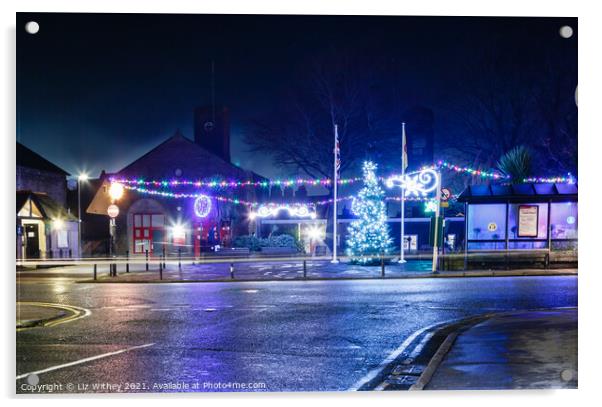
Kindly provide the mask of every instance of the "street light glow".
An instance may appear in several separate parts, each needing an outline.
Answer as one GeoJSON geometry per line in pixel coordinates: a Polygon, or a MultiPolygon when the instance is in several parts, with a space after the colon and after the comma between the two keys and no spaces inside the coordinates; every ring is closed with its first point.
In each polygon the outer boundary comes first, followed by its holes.
{"type": "Polygon", "coordinates": [[[325,237],[320,227],[316,226],[311,226],[311,227],[307,229],[306,233],[307,237],[311,240],[321,240],[325,237]]]}
{"type": "Polygon", "coordinates": [[[172,225],[172,235],[174,239],[180,239],[185,237],[185,227],[182,223],[176,223],[172,225]]]}
{"type": "Polygon", "coordinates": [[[112,200],[116,200],[120,199],[123,195],[124,191],[124,189],[123,185],[117,182],[113,182],[110,187],[109,190],[109,194],[112,200]]]}
{"type": "Polygon", "coordinates": [[[62,230],[64,226],[64,223],[62,219],[57,218],[52,221],[52,228],[55,230],[62,230]]]}
{"type": "Polygon", "coordinates": [[[78,175],[78,180],[82,182],[84,182],[88,180],[89,179],[89,175],[86,173],[82,173],[78,175]]]}

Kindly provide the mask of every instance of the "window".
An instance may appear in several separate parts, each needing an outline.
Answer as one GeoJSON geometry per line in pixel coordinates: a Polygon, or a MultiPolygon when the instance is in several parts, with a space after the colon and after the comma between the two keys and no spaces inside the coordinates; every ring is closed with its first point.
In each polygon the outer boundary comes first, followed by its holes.
{"type": "Polygon", "coordinates": [[[134,253],[140,254],[145,253],[147,249],[151,253],[163,251],[162,250],[165,244],[164,234],[165,216],[166,215],[154,213],[137,213],[133,215],[133,233],[134,253]]]}
{"type": "Polygon", "coordinates": [[[505,240],[506,204],[472,204],[468,206],[468,240],[505,240]]]}
{"type": "Polygon", "coordinates": [[[563,203],[551,203],[551,229],[552,239],[577,239],[578,231],[578,213],[577,208],[578,206],[576,202],[567,202],[563,203]]]}

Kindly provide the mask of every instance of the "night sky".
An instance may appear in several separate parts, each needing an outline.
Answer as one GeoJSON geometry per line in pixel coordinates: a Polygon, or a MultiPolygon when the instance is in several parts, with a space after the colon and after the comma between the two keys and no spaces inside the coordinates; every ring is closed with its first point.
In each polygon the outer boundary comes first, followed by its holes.
{"type": "Polygon", "coordinates": [[[102,169],[109,171],[118,170],[174,133],[177,127],[192,139],[192,109],[211,102],[211,60],[215,63],[216,104],[230,106],[232,122],[232,161],[268,177],[280,174],[264,157],[250,154],[242,139],[246,123],[278,106],[316,58],[338,49],[352,50],[368,64],[395,60],[402,69],[391,74],[403,82],[403,96],[407,105],[439,106],[448,95],[459,91],[457,77],[475,54],[492,47],[503,52],[516,46],[524,50],[525,57],[514,61],[519,67],[544,48],[557,52],[552,64],[576,63],[577,39],[562,39],[557,30],[568,23],[576,30],[578,21],[573,18],[499,18],[271,16],[72,14],[42,14],[22,13],[17,15],[17,140],[73,174],[85,170],[95,177],[102,169]],[[32,19],[40,24],[39,34],[29,35],[23,28],[32,19]]]}

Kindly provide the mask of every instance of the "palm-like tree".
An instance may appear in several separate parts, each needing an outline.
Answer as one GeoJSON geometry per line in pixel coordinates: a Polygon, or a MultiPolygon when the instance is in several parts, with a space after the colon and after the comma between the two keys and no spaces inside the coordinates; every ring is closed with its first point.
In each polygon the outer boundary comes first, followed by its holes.
{"type": "Polygon", "coordinates": [[[523,180],[531,175],[532,153],[527,147],[522,145],[515,147],[503,155],[498,161],[497,166],[500,171],[510,179],[510,182],[514,184],[523,182],[523,180]]]}

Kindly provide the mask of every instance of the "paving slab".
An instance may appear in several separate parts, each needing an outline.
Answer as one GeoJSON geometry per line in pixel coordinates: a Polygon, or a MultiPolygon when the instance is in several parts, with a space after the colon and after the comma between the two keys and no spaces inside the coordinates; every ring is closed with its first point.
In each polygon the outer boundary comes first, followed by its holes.
{"type": "Polygon", "coordinates": [[[438,367],[425,389],[430,390],[513,389],[536,389],[577,388],[577,308],[556,310],[523,312],[497,316],[470,328],[459,335],[451,349],[438,367]]]}

